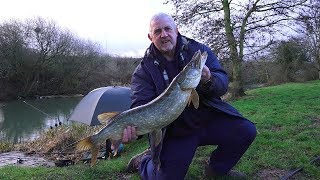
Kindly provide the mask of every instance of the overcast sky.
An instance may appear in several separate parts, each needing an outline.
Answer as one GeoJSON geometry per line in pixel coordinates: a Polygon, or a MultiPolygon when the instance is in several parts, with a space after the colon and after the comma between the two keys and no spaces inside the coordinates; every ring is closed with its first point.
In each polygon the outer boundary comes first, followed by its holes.
{"type": "Polygon", "coordinates": [[[19,19],[24,20],[28,18],[34,18],[38,16],[55,21],[60,27],[68,29],[82,38],[88,39],[99,42],[106,49],[108,53],[117,55],[136,56],[142,55],[143,53],[150,43],[149,39],[147,37],[149,22],[152,15],[159,12],[164,12],[169,13],[172,9],[167,5],[163,5],[163,0],[0,0],[0,23],[10,19],[19,19]]]}

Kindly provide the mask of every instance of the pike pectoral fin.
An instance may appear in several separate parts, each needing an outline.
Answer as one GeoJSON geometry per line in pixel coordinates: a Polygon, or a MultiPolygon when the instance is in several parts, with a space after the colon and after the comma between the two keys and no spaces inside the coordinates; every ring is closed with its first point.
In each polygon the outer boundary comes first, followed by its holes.
{"type": "Polygon", "coordinates": [[[189,101],[189,105],[190,104],[190,100],[191,101],[196,109],[199,107],[199,96],[196,90],[194,89],[192,89],[189,101]]]}
{"type": "Polygon", "coordinates": [[[110,112],[106,113],[103,113],[99,115],[98,116],[99,121],[107,123],[111,118],[121,113],[119,112],[110,112]]]}
{"type": "Polygon", "coordinates": [[[188,102],[188,105],[189,107],[192,101],[192,99],[190,95],[188,102]]]}
{"type": "Polygon", "coordinates": [[[161,164],[160,159],[160,155],[162,147],[161,140],[162,142],[162,131],[161,129],[159,130],[152,131],[149,135],[150,139],[151,150],[152,154],[152,158],[153,162],[157,168],[158,169],[160,168],[161,164]]]}

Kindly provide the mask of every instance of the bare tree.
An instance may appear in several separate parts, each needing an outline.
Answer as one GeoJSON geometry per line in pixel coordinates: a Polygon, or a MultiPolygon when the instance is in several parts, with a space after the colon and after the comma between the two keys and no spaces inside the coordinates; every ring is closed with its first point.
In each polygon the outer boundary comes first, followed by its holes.
{"type": "Polygon", "coordinates": [[[75,38],[71,46],[71,51],[69,55],[64,57],[64,58],[60,60],[59,67],[59,77],[61,89],[65,89],[63,93],[68,93],[73,92],[77,89],[86,90],[87,80],[91,78],[95,73],[95,72],[99,72],[103,65],[101,62],[102,61],[100,57],[101,53],[101,49],[100,45],[88,40],[82,40],[78,38],[75,38]]]}
{"type": "Polygon", "coordinates": [[[1,91],[7,91],[9,94],[9,91],[17,91],[15,93],[19,91],[22,84],[24,84],[24,70],[25,70],[24,66],[29,59],[27,57],[28,52],[27,49],[27,44],[24,37],[25,31],[21,22],[13,21],[5,23],[0,26],[0,51],[1,73],[2,74],[1,83],[8,86],[1,91]],[[10,86],[6,85],[10,83],[10,86]],[[8,88],[11,87],[13,88],[8,88]]]}
{"type": "Polygon", "coordinates": [[[250,55],[260,53],[276,39],[289,33],[283,30],[290,31],[290,21],[295,19],[298,15],[297,9],[304,5],[307,0],[248,0],[244,1],[228,0],[176,0],[168,0],[167,3],[173,4],[176,10],[174,15],[181,26],[193,30],[192,34],[197,38],[200,39],[213,48],[221,59],[226,58],[232,61],[232,80],[230,92],[233,98],[244,95],[241,65],[244,59],[250,55]]]}
{"type": "Polygon", "coordinates": [[[318,72],[318,79],[320,79],[320,1],[318,0],[314,0],[316,1],[310,1],[310,3],[308,7],[305,11],[301,11],[299,21],[302,22],[303,32],[305,36],[305,48],[308,48],[309,59],[310,60],[308,61],[315,65],[313,66],[318,72]]]}
{"type": "Polygon", "coordinates": [[[18,91],[17,96],[27,96],[33,94],[39,94],[38,88],[49,82],[51,77],[49,77],[59,60],[68,55],[72,52],[72,43],[75,41],[71,33],[58,27],[54,22],[47,21],[41,18],[29,20],[23,23],[24,22],[13,21],[7,22],[0,26],[0,56],[1,64],[7,65],[3,68],[2,72],[10,82],[8,83],[12,85],[14,90],[18,91]]]}
{"type": "Polygon", "coordinates": [[[297,78],[297,74],[301,73],[303,69],[304,64],[307,60],[306,54],[304,48],[301,44],[301,41],[298,39],[291,39],[288,41],[282,41],[276,44],[273,49],[273,53],[272,53],[274,57],[273,59],[279,64],[279,69],[278,78],[279,78],[281,82],[295,82],[297,78]]]}

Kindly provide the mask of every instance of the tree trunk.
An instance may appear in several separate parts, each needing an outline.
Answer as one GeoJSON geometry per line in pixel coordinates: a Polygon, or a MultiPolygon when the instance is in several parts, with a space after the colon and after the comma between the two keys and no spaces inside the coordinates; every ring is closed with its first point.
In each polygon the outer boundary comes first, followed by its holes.
{"type": "Polygon", "coordinates": [[[232,98],[235,98],[240,97],[245,95],[243,87],[242,79],[242,75],[241,62],[237,59],[236,59],[232,61],[233,63],[233,68],[232,66],[233,72],[232,76],[233,80],[231,83],[229,91],[231,95],[232,98]]]}
{"type": "MultiPolygon", "coordinates": [[[[317,61],[318,69],[317,67],[318,71],[318,78],[320,81],[320,55],[318,55],[317,57],[317,61]]],[[[319,54],[320,54],[320,53],[319,52],[319,54]]]]}
{"type": "Polygon", "coordinates": [[[231,95],[231,98],[234,98],[239,97],[245,95],[242,82],[241,60],[239,56],[237,48],[237,44],[234,36],[230,18],[230,8],[228,0],[223,0],[224,20],[224,24],[227,37],[227,39],[230,49],[230,58],[232,62],[232,81],[229,91],[231,95]]]}

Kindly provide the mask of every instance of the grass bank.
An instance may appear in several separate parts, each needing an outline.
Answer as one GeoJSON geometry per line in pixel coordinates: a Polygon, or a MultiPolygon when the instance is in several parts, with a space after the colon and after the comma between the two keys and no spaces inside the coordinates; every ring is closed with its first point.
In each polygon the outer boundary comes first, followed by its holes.
{"type": "MultiPolygon", "coordinates": [[[[247,96],[231,103],[246,117],[255,123],[258,130],[258,134],[255,141],[234,169],[239,170],[248,174],[249,179],[276,179],[284,175],[291,170],[300,167],[304,167],[303,171],[294,176],[294,179],[320,179],[320,167],[314,164],[309,164],[309,161],[313,158],[320,155],[320,81],[313,81],[305,83],[290,83],[277,86],[261,88],[248,91],[247,96]]],[[[25,168],[9,166],[0,169],[0,179],[139,179],[138,174],[125,174],[124,170],[129,159],[135,154],[144,150],[147,146],[146,139],[141,139],[131,144],[126,145],[121,157],[110,160],[100,160],[96,166],[92,168],[87,164],[77,164],[72,166],[61,168],[46,168],[42,167],[32,168],[25,168]]],[[[202,175],[203,171],[204,163],[215,146],[205,146],[198,149],[195,157],[189,169],[186,179],[203,179],[202,175]]]]}

